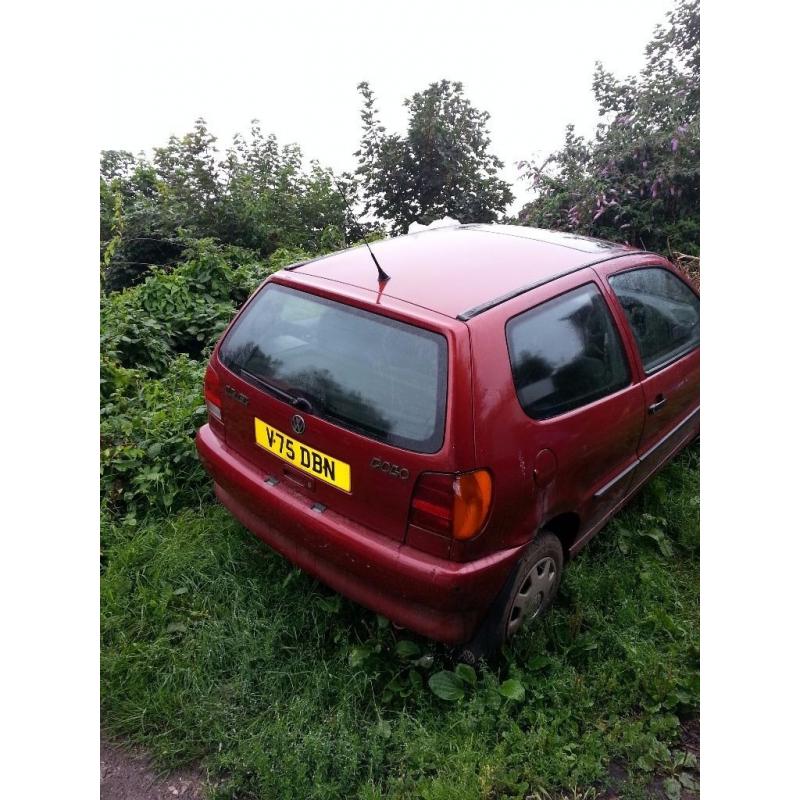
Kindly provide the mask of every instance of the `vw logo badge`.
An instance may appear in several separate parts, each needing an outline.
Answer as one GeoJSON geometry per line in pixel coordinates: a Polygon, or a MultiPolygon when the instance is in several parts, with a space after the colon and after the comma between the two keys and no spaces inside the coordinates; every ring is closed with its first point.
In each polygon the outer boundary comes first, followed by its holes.
{"type": "Polygon", "coordinates": [[[302,416],[296,414],[291,417],[291,426],[293,431],[296,435],[300,435],[304,432],[305,428],[305,422],[302,416]]]}

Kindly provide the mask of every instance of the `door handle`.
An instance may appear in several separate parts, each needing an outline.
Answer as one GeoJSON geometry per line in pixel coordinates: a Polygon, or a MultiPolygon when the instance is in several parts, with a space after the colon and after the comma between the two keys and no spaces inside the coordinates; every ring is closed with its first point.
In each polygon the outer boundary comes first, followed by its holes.
{"type": "Polygon", "coordinates": [[[652,415],[658,412],[667,402],[667,398],[663,394],[659,394],[656,398],[655,402],[648,406],[648,413],[652,415]]]}

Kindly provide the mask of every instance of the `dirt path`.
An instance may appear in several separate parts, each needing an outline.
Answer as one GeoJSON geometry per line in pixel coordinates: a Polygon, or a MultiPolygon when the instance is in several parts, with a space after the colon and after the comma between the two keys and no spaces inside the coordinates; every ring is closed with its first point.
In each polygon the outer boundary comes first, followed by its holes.
{"type": "Polygon", "coordinates": [[[142,751],[128,749],[102,738],[100,756],[100,800],[173,800],[178,797],[187,800],[204,800],[204,777],[199,771],[186,770],[173,773],[163,778],[152,767],[149,757],[142,751]]]}

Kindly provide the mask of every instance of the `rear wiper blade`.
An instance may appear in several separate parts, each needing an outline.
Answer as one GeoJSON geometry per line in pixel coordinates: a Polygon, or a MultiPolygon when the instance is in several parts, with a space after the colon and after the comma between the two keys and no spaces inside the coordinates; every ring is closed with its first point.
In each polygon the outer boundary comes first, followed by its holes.
{"type": "Polygon", "coordinates": [[[307,412],[312,412],[312,405],[307,398],[300,396],[294,395],[274,385],[263,378],[239,366],[239,372],[246,377],[257,384],[266,391],[296,407],[307,412]]]}

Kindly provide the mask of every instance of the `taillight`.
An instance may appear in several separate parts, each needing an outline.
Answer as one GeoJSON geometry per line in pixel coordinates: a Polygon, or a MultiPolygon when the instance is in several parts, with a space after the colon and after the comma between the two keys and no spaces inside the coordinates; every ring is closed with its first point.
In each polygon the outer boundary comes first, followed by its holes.
{"type": "Polygon", "coordinates": [[[205,373],[204,386],[204,395],[209,416],[213,417],[221,422],[222,420],[222,408],[219,377],[214,369],[209,365],[205,373]]]}
{"type": "Polygon", "coordinates": [[[453,487],[455,476],[448,474],[424,473],[418,478],[411,504],[410,522],[422,528],[444,535],[452,535],[453,509],[453,499],[455,495],[453,487]]]}
{"type": "Polygon", "coordinates": [[[458,540],[466,540],[472,538],[480,532],[488,516],[492,497],[492,481],[490,473],[484,469],[458,474],[444,473],[423,473],[418,479],[411,502],[410,523],[426,530],[458,540]]]}

